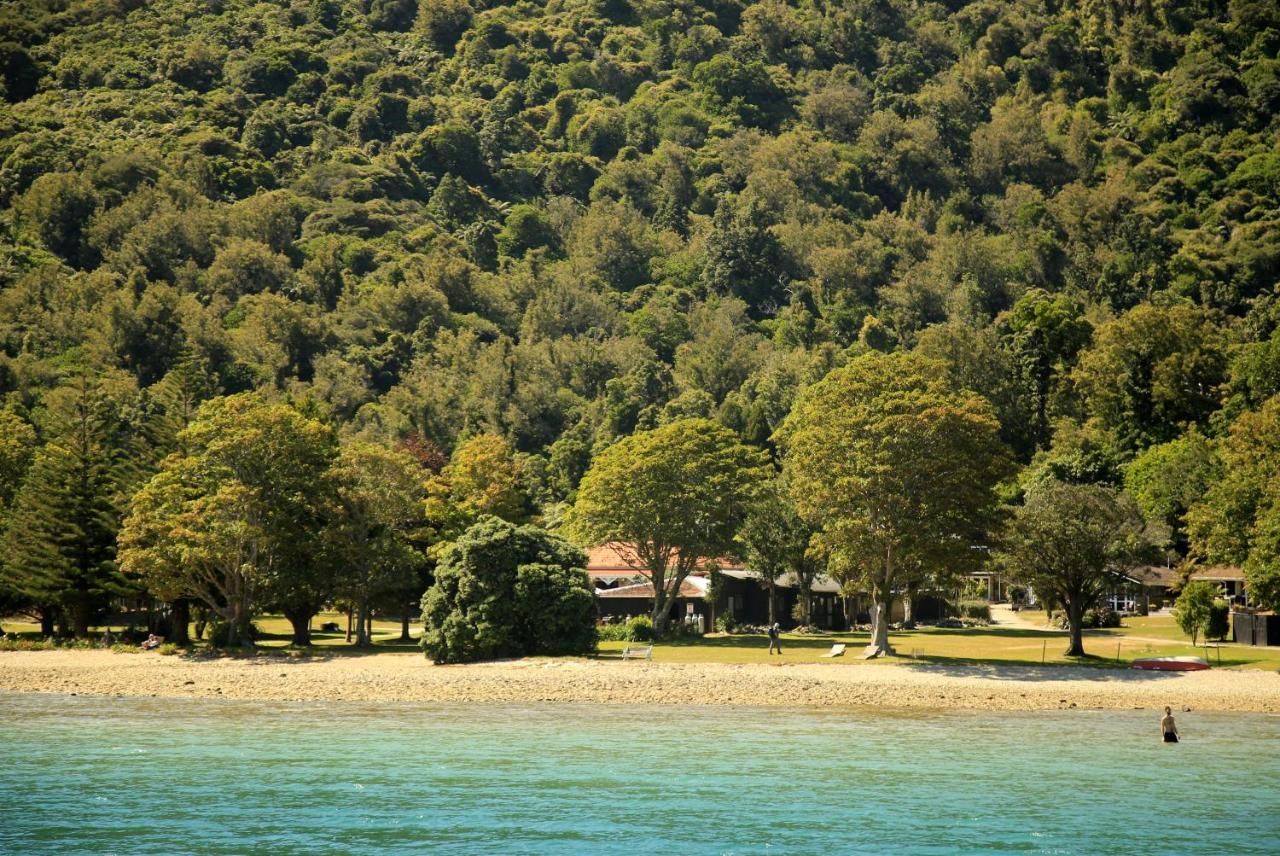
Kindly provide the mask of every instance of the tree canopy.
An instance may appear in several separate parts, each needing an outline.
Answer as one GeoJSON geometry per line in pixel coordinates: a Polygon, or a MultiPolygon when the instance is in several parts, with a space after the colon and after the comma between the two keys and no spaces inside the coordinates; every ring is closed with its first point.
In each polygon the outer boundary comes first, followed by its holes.
{"type": "Polygon", "coordinates": [[[913,579],[940,578],[976,567],[997,519],[996,484],[1011,472],[1012,462],[998,438],[998,423],[987,400],[951,385],[940,363],[915,355],[870,352],[837,369],[803,392],[780,432],[785,453],[783,468],[792,500],[802,516],[820,527],[819,539],[837,573],[861,584],[874,597],[873,635],[868,654],[892,653],[887,637],[891,599],[913,579]]]}
{"type": "Polygon", "coordinates": [[[671,605],[687,575],[701,562],[731,553],[735,537],[760,484],[770,475],[764,454],[743,444],[734,433],[706,419],[686,419],[627,437],[597,455],[582,480],[570,518],[571,530],[589,543],[612,543],[627,554],[638,570],[643,569],[654,588],[653,624],[656,636],[662,637],[671,605]]]}
{"type": "Polygon", "coordinates": [[[1039,596],[1064,609],[1068,617],[1070,634],[1067,656],[1085,656],[1082,633],[1084,613],[1098,605],[1105,592],[1122,583],[1124,573],[1151,559],[1152,540],[1148,527],[1132,497],[1107,486],[1048,481],[1029,490],[1022,505],[1015,509],[1002,539],[999,559],[1014,581],[1034,587],[1039,596]]]}
{"type": "MultiPolygon", "coordinates": [[[[0,11],[0,516],[7,521],[3,587],[50,621],[101,608],[123,582],[111,554],[130,498],[172,453],[204,400],[251,393],[321,424],[336,443],[427,450],[452,462],[448,475],[432,466],[419,542],[448,543],[487,513],[558,527],[595,459],[636,433],[704,419],[771,456],[801,390],[870,352],[934,358],[951,385],[986,399],[1027,486],[1048,479],[1132,487],[1145,509],[1172,522],[1178,557],[1248,563],[1256,591],[1271,584],[1275,517],[1201,469],[1210,503],[1199,512],[1157,472],[1190,444],[1214,457],[1280,393],[1280,174],[1275,10],[1248,0],[1140,4],[879,0],[630,0],[503,3],[328,0],[306,4],[10,0],[0,11]],[[96,486],[71,497],[59,411],[82,373],[109,386],[100,436],[76,466],[96,486]],[[70,575],[65,560],[72,531],[91,560],[70,575]],[[1249,517],[1236,534],[1224,512],[1238,500],[1249,517]],[[81,523],[63,530],[53,522],[75,506],[81,523]]],[[[294,562],[329,573],[324,554],[294,562]]],[[[308,601],[305,578],[289,600],[308,601]]]]}
{"type": "Polygon", "coordinates": [[[502,657],[591,653],[596,648],[595,603],[585,571],[586,554],[565,541],[531,525],[518,526],[491,516],[474,524],[445,551],[436,570],[435,581],[423,597],[423,650],[437,663],[463,662],[502,657]]]}

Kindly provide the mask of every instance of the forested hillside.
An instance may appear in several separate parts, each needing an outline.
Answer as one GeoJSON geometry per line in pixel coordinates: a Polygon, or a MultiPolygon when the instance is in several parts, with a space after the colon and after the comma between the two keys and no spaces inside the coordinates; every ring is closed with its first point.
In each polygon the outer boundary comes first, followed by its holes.
{"type": "Polygon", "coordinates": [[[134,493],[174,450],[202,400],[254,390],[324,426],[338,442],[393,447],[434,472],[469,437],[505,438],[527,516],[555,524],[595,454],[624,435],[686,417],[708,417],[767,448],[800,389],[865,350],[916,350],[945,362],[957,383],[990,399],[1023,476],[1128,485],[1148,514],[1172,526],[1176,550],[1241,563],[1263,542],[1280,555],[1280,513],[1267,498],[1276,474],[1240,447],[1261,436],[1280,449],[1280,101],[1280,7],[1269,0],[1113,2],[846,0],[621,0],[421,0],[5,2],[0,20],[0,510],[9,525],[9,586],[75,532],[99,551],[76,561],[101,571],[83,591],[115,591],[114,538],[134,493]],[[1187,511],[1207,489],[1239,522],[1187,511]]]}

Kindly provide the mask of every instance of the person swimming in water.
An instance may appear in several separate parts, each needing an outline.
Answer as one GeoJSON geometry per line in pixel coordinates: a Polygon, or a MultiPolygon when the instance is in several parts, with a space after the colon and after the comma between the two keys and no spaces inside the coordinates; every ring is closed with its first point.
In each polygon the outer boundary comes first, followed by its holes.
{"type": "Polygon", "coordinates": [[[1179,737],[1177,727],[1170,707],[1166,706],[1164,710],[1165,715],[1161,720],[1161,731],[1163,741],[1167,743],[1175,743],[1179,742],[1179,737]]]}

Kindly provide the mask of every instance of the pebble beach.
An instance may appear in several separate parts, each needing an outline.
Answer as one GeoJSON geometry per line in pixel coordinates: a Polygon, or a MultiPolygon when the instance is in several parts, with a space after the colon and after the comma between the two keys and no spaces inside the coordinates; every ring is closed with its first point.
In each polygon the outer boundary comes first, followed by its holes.
{"type": "Polygon", "coordinates": [[[983,710],[1154,709],[1169,705],[1179,709],[1280,714],[1280,673],[1257,670],[1216,670],[1187,673],[1160,673],[1078,667],[968,666],[846,662],[805,664],[669,664],[639,661],[540,659],[439,667],[414,654],[314,657],[196,657],[75,650],[0,653],[0,692],[121,696],[300,701],[316,700],[460,702],[584,702],[637,704],[851,707],[867,706],[906,709],[950,708],[983,710]]]}

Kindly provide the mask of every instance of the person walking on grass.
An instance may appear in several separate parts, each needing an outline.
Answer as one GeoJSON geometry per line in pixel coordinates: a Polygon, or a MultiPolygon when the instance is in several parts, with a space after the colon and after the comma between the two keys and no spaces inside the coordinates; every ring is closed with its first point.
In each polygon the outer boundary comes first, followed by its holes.
{"type": "Polygon", "coordinates": [[[1179,737],[1177,727],[1170,707],[1166,706],[1164,710],[1165,715],[1161,720],[1161,731],[1163,742],[1168,743],[1175,743],[1179,742],[1179,737]]]}
{"type": "Polygon", "coordinates": [[[775,647],[778,654],[782,656],[782,650],[780,642],[780,626],[778,622],[774,622],[767,630],[769,638],[769,647],[768,654],[773,655],[775,647]]]}

